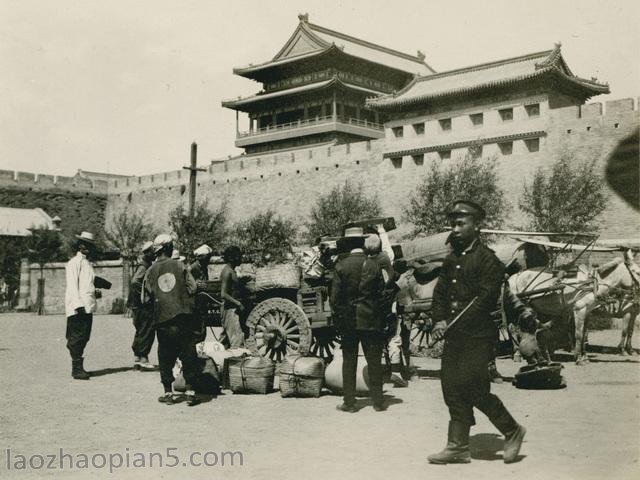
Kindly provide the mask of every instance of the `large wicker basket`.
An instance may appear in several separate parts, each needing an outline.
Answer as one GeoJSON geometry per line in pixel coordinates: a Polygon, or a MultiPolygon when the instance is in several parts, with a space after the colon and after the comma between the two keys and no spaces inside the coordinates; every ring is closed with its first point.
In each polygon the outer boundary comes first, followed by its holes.
{"type": "Polygon", "coordinates": [[[324,377],[324,363],[322,359],[315,357],[291,356],[287,356],[280,365],[279,386],[282,397],[319,397],[322,388],[324,377]]]}
{"type": "Polygon", "coordinates": [[[257,356],[255,357],[233,358],[229,359],[228,370],[229,388],[235,393],[249,393],[266,394],[273,390],[275,366],[272,360],[257,356]]]}
{"type": "Polygon", "coordinates": [[[301,267],[291,264],[275,264],[262,267],[256,269],[254,285],[254,289],[257,291],[268,289],[281,288],[299,288],[301,280],[301,267]]]}

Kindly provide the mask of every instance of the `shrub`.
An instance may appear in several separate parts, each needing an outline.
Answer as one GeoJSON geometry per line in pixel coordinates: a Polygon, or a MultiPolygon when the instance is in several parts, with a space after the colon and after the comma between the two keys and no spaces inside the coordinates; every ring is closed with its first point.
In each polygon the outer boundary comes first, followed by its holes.
{"type": "Polygon", "coordinates": [[[355,184],[346,180],[344,184],[336,186],[328,193],[320,196],[311,210],[310,220],[307,224],[309,237],[312,242],[317,237],[321,235],[338,235],[342,225],[358,219],[370,217],[381,217],[382,209],[378,197],[374,193],[367,196],[363,184],[359,183],[355,184]]]}
{"type": "Polygon", "coordinates": [[[420,233],[431,234],[442,232],[448,224],[446,212],[451,203],[457,199],[469,199],[479,204],[485,209],[487,216],[485,222],[486,228],[496,228],[500,227],[509,208],[504,192],[499,183],[497,167],[495,158],[483,159],[469,152],[461,159],[453,161],[451,167],[446,167],[439,163],[433,163],[424,179],[409,197],[409,203],[404,210],[404,215],[414,226],[412,234],[414,236],[420,233]]]}
{"type": "Polygon", "coordinates": [[[296,228],[292,221],[281,217],[271,210],[256,214],[247,220],[237,223],[232,230],[232,234],[229,242],[238,245],[253,263],[260,264],[271,261],[279,263],[285,261],[287,257],[292,251],[292,247],[296,234],[296,228]]]}
{"type": "Polygon", "coordinates": [[[531,182],[524,185],[524,190],[519,202],[519,208],[531,218],[528,228],[538,231],[565,232],[581,231],[589,233],[598,230],[596,219],[606,209],[607,201],[605,193],[605,183],[596,170],[595,160],[589,160],[580,163],[570,154],[564,151],[548,172],[542,168],[537,169],[531,182]]]}
{"type": "Polygon", "coordinates": [[[215,250],[220,250],[227,232],[227,226],[228,210],[227,203],[223,202],[218,208],[209,208],[205,202],[200,202],[195,205],[193,218],[189,216],[188,209],[181,204],[169,213],[169,225],[174,233],[177,237],[175,245],[182,253],[188,256],[192,253],[195,248],[205,243],[215,250]]]}

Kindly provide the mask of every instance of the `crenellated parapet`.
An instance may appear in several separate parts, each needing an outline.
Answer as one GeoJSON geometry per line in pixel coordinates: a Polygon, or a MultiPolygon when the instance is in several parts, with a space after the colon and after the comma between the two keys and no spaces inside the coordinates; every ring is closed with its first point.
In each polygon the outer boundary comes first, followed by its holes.
{"type": "MultiPolygon", "coordinates": [[[[381,157],[383,139],[343,144],[333,144],[260,155],[243,155],[212,161],[205,172],[198,172],[197,180],[200,185],[222,185],[234,182],[244,182],[252,180],[266,181],[270,178],[293,177],[302,173],[331,169],[335,170],[348,165],[363,166],[374,166],[381,157]]],[[[144,193],[162,188],[179,188],[188,184],[189,180],[188,171],[176,170],[123,179],[111,180],[108,187],[110,194],[120,195],[130,192],[144,193]]]]}
{"type": "Polygon", "coordinates": [[[93,180],[76,176],[71,177],[58,175],[51,175],[27,172],[8,170],[0,170],[0,187],[12,187],[21,189],[36,190],[45,190],[58,189],[73,192],[82,192],[100,194],[106,194],[108,191],[108,182],[104,180],[93,180]]]}

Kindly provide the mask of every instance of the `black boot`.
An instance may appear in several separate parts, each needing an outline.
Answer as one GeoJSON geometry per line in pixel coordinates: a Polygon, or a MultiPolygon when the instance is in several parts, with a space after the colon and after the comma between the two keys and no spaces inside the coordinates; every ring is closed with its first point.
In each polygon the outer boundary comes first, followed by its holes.
{"type": "Polygon", "coordinates": [[[517,425],[516,429],[505,436],[503,459],[504,463],[512,463],[516,461],[525,435],[527,430],[521,425],[517,425]]]}
{"type": "Polygon", "coordinates": [[[84,370],[83,365],[83,358],[78,359],[72,359],[72,378],[80,380],[87,380],[90,378],[90,374],[84,370]]]}
{"type": "Polygon", "coordinates": [[[445,449],[438,453],[428,456],[428,462],[435,464],[462,463],[470,463],[471,460],[469,446],[469,437],[470,425],[456,421],[450,421],[448,431],[448,441],[445,449]]]}

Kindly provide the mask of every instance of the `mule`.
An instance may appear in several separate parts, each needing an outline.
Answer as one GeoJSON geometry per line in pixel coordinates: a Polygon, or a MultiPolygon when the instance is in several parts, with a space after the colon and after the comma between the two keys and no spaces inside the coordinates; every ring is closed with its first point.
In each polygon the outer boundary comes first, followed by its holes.
{"type": "MultiPolygon", "coordinates": [[[[522,271],[511,276],[509,280],[510,287],[514,293],[518,293],[551,287],[561,282],[565,287],[562,293],[565,302],[571,309],[573,315],[575,332],[573,353],[577,364],[581,365],[589,361],[585,351],[585,342],[588,329],[586,324],[589,312],[597,305],[599,298],[616,288],[620,288],[632,291],[638,288],[638,277],[635,273],[638,267],[633,256],[629,250],[624,258],[617,258],[596,270],[589,271],[586,266],[580,265],[576,278],[567,279],[560,276],[555,276],[541,268],[522,271]]],[[[544,303],[546,295],[536,297],[539,302],[544,303]]]]}

